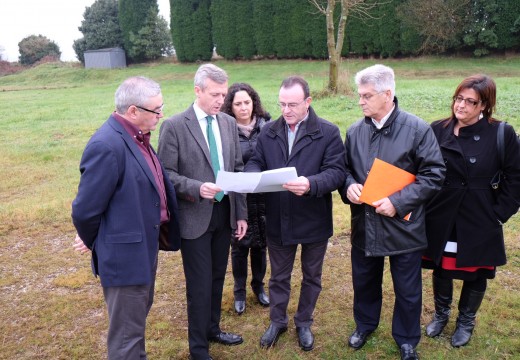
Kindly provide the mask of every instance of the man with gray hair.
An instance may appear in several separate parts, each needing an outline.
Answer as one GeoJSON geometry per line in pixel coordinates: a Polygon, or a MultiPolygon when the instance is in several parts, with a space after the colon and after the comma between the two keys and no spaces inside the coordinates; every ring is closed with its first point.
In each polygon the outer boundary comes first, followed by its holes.
{"type": "Polygon", "coordinates": [[[215,185],[216,175],[219,169],[231,172],[243,171],[243,166],[237,127],[235,119],[220,110],[228,90],[228,78],[225,71],[212,64],[204,64],[199,67],[194,78],[195,101],[187,110],[168,119],[162,125],[160,131],[158,153],[176,190],[180,209],[181,247],[186,284],[188,315],[188,335],[191,359],[209,359],[209,342],[215,342],[227,345],[238,345],[244,341],[241,336],[221,331],[220,324],[222,295],[232,233],[240,240],[247,232],[247,216],[246,199],[244,194],[224,193],[215,185]]]}
{"type": "Polygon", "coordinates": [[[351,244],[352,277],[354,289],[354,303],[353,308],[356,327],[348,342],[350,347],[360,349],[365,343],[368,337],[379,325],[382,302],[382,285],[385,256],[389,257],[395,296],[392,326],[392,335],[400,349],[402,359],[418,359],[416,349],[421,337],[420,320],[422,301],[421,256],[427,245],[425,230],[425,204],[440,189],[444,179],[445,167],[438,144],[431,128],[425,121],[400,109],[395,94],[394,72],[390,67],[375,64],[357,73],[355,77],[359,101],[364,117],[349,128],[345,140],[347,179],[340,191],[343,201],[351,206],[351,244]],[[368,174],[376,158],[415,175],[415,181],[400,190],[369,204],[361,203],[360,196],[368,174]]]}
{"type": "Polygon", "coordinates": [[[109,328],[107,340],[108,359],[146,359],[145,342],[145,328],[147,315],[152,305],[159,250],[178,250],[180,246],[180,236],[175,191],[150,144],[150,131],[154,130],[162,117],[163,100],[159,83],[144,77],[132,77],[125,80],[116,91],[115,98],[116,110],[92,137],[86,146],[80,164],[81,176],[77,195],[72,205],[72,219],[77,231],[74,248],[81,253],[92,251],[92,268],[95,275],[100,277],[109,317],[109,328]]]}

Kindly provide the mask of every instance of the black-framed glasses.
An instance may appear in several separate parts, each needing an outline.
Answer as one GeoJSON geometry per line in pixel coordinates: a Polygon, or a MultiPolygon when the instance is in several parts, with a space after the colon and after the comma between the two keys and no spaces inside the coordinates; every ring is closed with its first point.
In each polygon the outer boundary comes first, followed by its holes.
{"type": "Polygon", "coordinates": [[[477,102],[477,100],[470,98],[463,98],[461,95],[453,97],[453,101],[458,104],[465,102],[465,104],[469,105],[474,107],[482,101],[478,100],[477,102]]]}
{"type": "Polygon", "coordinates": [[[298,103],[288,103],[278,102],[279,107],[283,110],[284,109],[287,107],[291,110],[293,110],[297,108],[300,105],[308,99],[306,98],[304,99],[298,103]]]}
{"type": "Polygon", "coordinates": [[[151,110],[137,105],[134,105],[139,109],[148,112],[158,115],[159,115],[163,112],[164,106],[164,104],[155,110],[151,110]]]}

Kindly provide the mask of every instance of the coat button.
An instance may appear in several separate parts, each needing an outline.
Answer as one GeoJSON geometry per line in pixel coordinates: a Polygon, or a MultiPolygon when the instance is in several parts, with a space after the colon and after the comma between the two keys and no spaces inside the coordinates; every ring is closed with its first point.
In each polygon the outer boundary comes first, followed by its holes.
{"type": "Polygon", "coordinates": [[[474,139],[475,141],[479,141],[480,139],[480,135],[474,135],[474,139]]]}
{"type": "Polygon", "coordinates": [[[470,157],[469,161],[471,161],[469,162],[473,164],[477,162],[475,161],[477,161],[475,157],[470,157]]]}
{"type": "Polygon", "coordinates": [[[461,183],[462,186],[466,186],[466,181],[463,180],[461,183]]]}
{"type": "Polygon", "coordinates": [[[154,225],[155,230],[156,229],[159,229],[159,225],[154,225]]]}

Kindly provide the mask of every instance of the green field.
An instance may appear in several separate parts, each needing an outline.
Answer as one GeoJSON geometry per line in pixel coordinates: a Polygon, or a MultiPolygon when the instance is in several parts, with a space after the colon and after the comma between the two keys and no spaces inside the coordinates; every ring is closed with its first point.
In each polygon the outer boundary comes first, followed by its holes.
{"type": "MultiPolygon", "coordinates": [[[[143,75],[158,81],[162,85],[166,117],[182,111],[194,101],[193,76],[198,64],[159,63],[116,70],[88,70],[70,63],[45,64],[14,75],[0,77],[0,123],[5,131],[0,150],[0,359],[106,359],[107,316],[99,281],[91,275],[89,256],[75,253],[72,247],[75,232],[70,219],[71,203],[75,195],[79,178],[79,161],[86,142],[114,109],[114,92],[123,79],[135,75],[143,75]]],[[[246,311],[240,318],[232,312],[233,297],[231,269],[229,265],[224,294],[222,320],[222,330],[241,333],[246,341],[238,347],[211,346],[210,352],[215,359],[395,359],[400,355],[391,335],[393,292],[388,266],[385,273],[384,308],[380,326],[362,350],[354,351],[347,346],[348,337],[354,328],[352,313],[352,284],[350,276],[350,210],[335,196],[335,235],[331,240],[324,267],[323,290],[316,309],[313,330],[316,336],[316,349],[306,354],[299,349],[292,319],[296,308],[301,272],[296,266],[293,275],[293,291],[289,309],[289,331],[281,337],[276,347],[267,351],[259,348],[259,338],[269,323],[268,310],[258,306],[249,290],[246,311]]],[[[354,72],[372,64],[381,63],[395,68],[397,83],[396,91],[401,108],[419,115],[429,122],[449,115],[453,91],[464,77],[477,73],[486,73],[496,79],[498,90],[497,118],[507,121],[520,131],[520,56],[477,59],[441,57],[393,60],[344,60],[341,68],[352,89],[350,94],[326,98],[316,96],[313,105],[319,115],[339,125],[343,137],[348,126],[361,116],[353,83],[354,72]]],[[[496,279],[491,281],[478,317],[474,335],[469,345],[460,349],[452,349],[449,342],[454,326],[455,315],[439,339],[423,338],[418,348],[421,359],[519,359],[520,354],[520,219],[517,215],[505,225],[508,264],[498,269],[496,279]]],[[[150,359],[188,359],[186,300],[180,253],[161,253],[154,306],[149,316],[147,347],[150,359]]],[[[327,83],[328,63],[321,61],[286,61],[268,60],[248,62],[215,62],[229,73],[230,82],[247,82],[257,89],[267,110],[276,118],[280,115],[276,104],[279,85],[284,77],[295,74],[303,75],[310,84],[312,94],[317,95],[327,83]]],[[[429,321],[433,310],[430,274],[424,270],[423,328],[429,321]]],[[[158,131],[151,137],[156,145],[158,131]]]]}

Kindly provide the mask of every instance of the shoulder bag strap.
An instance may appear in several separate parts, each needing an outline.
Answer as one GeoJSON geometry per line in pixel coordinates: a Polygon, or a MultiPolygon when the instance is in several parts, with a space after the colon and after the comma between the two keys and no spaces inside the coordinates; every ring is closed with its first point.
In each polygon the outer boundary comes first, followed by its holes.
{"type": "Polygon", "coordinates": [[[503,166],[505,161],[505,152],[504,135],[505,121],[504,123],[503,121],[499,123],[497,133],[497,148],[499,156],[500,162],[500,168],[501,170],[503,166]]]}

